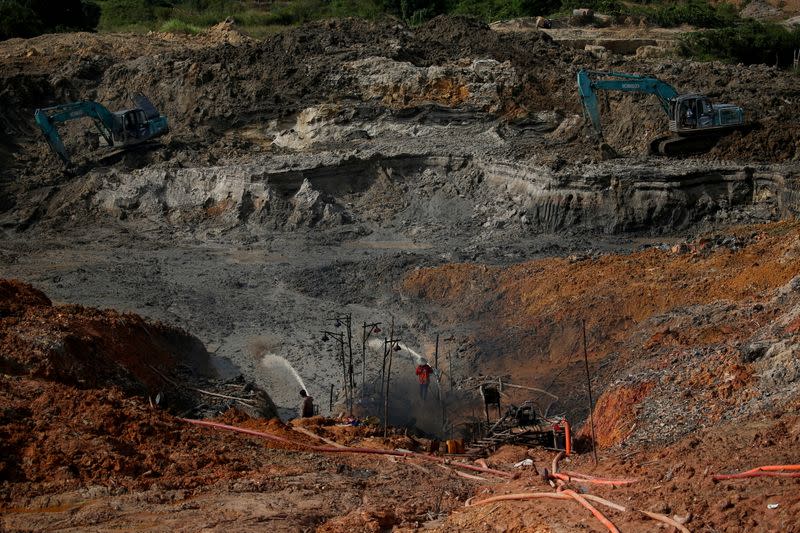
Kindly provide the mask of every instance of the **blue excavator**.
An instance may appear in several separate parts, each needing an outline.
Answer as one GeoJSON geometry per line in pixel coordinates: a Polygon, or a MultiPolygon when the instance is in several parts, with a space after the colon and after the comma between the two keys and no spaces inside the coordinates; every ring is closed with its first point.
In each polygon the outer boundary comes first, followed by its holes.
{"type": "Polygon", "coordinates": [[[705,152],[712,148],[721,137],[735,130],[745,128],[745,116],[742,108],[732,104],[713,104],[706,96],[699,94],[689,94],[681,95],[670,85],[656,78],[625,73],[582,70],[577,73],[578,88],[583,107],[598,137],[602,141],[602,130],[597,92],[601,90],[651,94],[657,97],[661,107],[668,117],[670,134],[658,137],[650,142],[650,153],[671,156],[705,152]]]}
{"type": "Polygon", "coordinates": [[[57,129],[57,125],[68,121],[87,117],[92,119],[98,133],[86,132],[92,136],[95,145],[99,146],[101,137],[107,146],[125,148],[143,143],[164,134],[168,131],[167,119],[159,113],[149,99],[140,93],[135,93],[132,98],[135,107],[115,112],[110,111],[102,105],[93,101],[74,102],[56,106],[38,109],[35,112],[35,120],[51,148],[67,166],[71,165],[71,160],[57,129]]]}

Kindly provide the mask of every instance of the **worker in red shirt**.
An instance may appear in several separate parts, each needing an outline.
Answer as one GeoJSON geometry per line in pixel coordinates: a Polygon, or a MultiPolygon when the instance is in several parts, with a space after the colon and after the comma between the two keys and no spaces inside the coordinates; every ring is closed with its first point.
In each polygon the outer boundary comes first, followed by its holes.
{"type": "Polygon", "coordinates": [[[430,380],[430,376],[433,372],[433,368],[428,363],[426,359],[421,359],[416,369],[416,374],[418,378],[420,386],[420,396],[423,401],[425,401],[427,397],[427,393],[430,380]]]}

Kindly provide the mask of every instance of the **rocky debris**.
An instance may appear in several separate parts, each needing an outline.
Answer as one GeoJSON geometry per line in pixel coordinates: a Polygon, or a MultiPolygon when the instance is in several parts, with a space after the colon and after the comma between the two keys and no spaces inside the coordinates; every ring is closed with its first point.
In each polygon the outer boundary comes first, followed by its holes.
{"type": "Polygon", "coordinates": [[[777,20],[783,18],[784,14],[779,8],[763,0],[752,0],[743,7],[740,12],[740,16],[747,18],[751,18],[761,20],[777,20]]]}
{"type": "Polygon", "coordinates": [[[313,226],[320,225],[341,224],[349,218],[342,208],[329,199],[318,190],[314,190],[308,179],[304,179],[299,189],[292,199],[293,209],[287,221],[290,227],[313,226]]]}
{"type": "Polygon", "coordinates": [[[663,46],[649,45],[645,45],[637,48],[635,54],[636,57],[642,59],[661,58],[669,54],[669,50],[663,46]]]}
{"type": "MultiPolygon", "coordinates": [[[[642,364],[647,370],[629,373],[624,385],[612,384],[600,400],[619,396],[624,387],[641,387],[659,383],[632,415],[636,431],[615,441],[625,446],[645,444],[670,443],[704,425],[719,420],[742,420],[768,412],[780,412],[800,397],[800,368],[795,354],[800,353],[800,341],[795,324],[800,313],[800,296],[796,290],[786,288],[796,286],[796,278],[792,278],[787,284],[763,295],[767,297],[763,302],[753,305],[747,300],[690,309],[688,314],[692,319],[692,324],[676,322],[674,315],[661,317],[659,321],[663,336],[654,338],[644,347],[654,349],[648,362],[642,364]],[[724,336],[706,337],[708,344],[704,349],[686,347],[685,332],[688,327],[705,329],[704,324],[724,324],[732,331],[724,336]],[[668,370],[656,371],[659,358],[670,359],[668,370]],[[733,329],[738,324],[739,329],[734,336],[733,329]]],[[[618,411],[603,408],[599,400],[595,419],[618,415],[618,411]]]]}
{"type": "Polygon", "coordinates": [[[492,31],[500,33],[507,32],[534,31],[540,29],[551,28],[552,21],[542,16],[535,17],[520,17],[515,19],[494,21],[489,24],[492,31]]]}
{"type": "Polygon", "coordinates": [[[598,59],[608,59],[611,54],[608,49],[604,46],[587,44],[583,49],[590,53],[594,57],[598,59]]]}

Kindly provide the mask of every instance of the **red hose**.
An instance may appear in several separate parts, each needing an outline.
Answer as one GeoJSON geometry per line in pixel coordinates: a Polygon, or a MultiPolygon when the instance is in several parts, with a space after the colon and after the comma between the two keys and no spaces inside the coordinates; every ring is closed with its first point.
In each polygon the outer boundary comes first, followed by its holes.
{"type": "Polygon", "coordinates": [[[800,472],[785,472],[788,471],[800,471],[800,465],[763,465],[743,472],[732,474],[720,474],[712,476],[712,480],[717,481],[721,480],[747,478],[754,477],[789,477],[791,478],[800,477],[800,472]]]}
{"type": "Polygon", "coordinates": [[[267,433],[209,421],[189,419],[180,419],[186,422],[200,426],[223,429],[259,437],[276,442],[294,445],[317,452],[328,453],[351,453],[385,455],[404,457],[413,457],[446,464],[455,467],[494,475],[511,479],[515,479],[518,474],[451,461],[443,458],[412,452],[366,448],[319,446],[293,441],[289,439],[267,433]]]}

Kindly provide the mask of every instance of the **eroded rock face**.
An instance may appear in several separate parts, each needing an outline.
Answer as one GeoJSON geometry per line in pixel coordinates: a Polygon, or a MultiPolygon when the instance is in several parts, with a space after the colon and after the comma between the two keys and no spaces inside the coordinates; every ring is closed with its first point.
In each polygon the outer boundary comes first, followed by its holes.
{"type": "MultiPolygon", "coordinates": [[[[391,156],[375,152],[360,154],[285,155],[259,159],[251,163],[199,168],[95,172],[46,197],[31,196],[42,219],[63,217],[62,212],[81,220],[122,219],[134,224],[143,219],[169,225],[202,228],[252,227],[262,229],[329,227],[350,223],[404,226],[413,223],[423,235],[448,226],[473,234],[490,234],[498,230],[527,234],[573,230],[611,233],[642,231],[656,234],[685,228],[702,221],[729,223],[780,218],[798,211],[797,173],[789,167],[742,168],[729,164],[675,163],[658,167],[614,161],[591,165],[569,166],[558,170],[533,163],[458,155],[444,157],[398,154],[391,156]]],[[[21,202],[19,216],[30,216],[30,210],[21,202]]]]}
{"type": "Polygon", "coordinates": [[[502,62],[492,59],[466,59],[455,63],[423,67],[383,57],[371,57],[344,64],[345,74],[354,78],[354,85],[361,88],[363,100],[375,98],[392,107],[404,107],[425,102],[432,102],[450,106],[466,105],[488,112],[499,112],[502,108],[503,90],[519,85],[518,75],[509,61],[502,62]]]}
{"type": "Polygon", "coordinates": [[[156,216],[168,223],[178,224],[188,222],[209,221],[218,226],[231,226],[254,220],[264,220],[274,202],[275,192],[247,169],[222,167],[211,168],[171,170],[144,170],[127,173],[112,171],[107,174],[94,176],[87,182],[82,194],[89,195],[88,208],[100,216],[107,215],[123,219],[129,216],[156,216]]]}

